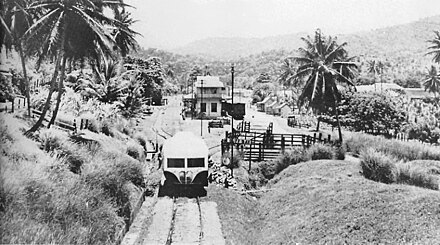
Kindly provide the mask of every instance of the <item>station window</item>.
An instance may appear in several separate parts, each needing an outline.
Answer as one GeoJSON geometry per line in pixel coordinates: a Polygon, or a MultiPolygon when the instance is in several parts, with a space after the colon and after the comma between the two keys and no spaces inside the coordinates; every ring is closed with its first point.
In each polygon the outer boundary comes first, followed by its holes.
{"type": "Polygon", "coordinates": [[[167,164],[169,168],[184,168],[184,159],[176,158],[168,158],[168,164],[167,164]]]}
{"type": "Polygon", "coordinates": [[[203,167],[204,167],[204,158],[188,158],[188,168],[203,167]]]}
{"type": "Polygon", "coordinates": [[[217,103],[211,103],[211,112],[217,112],[217,103]]]}
{"type": "Polygon", "coordinates": [[[206,103],[201,103],[201,112],[206,112],[206,103]]]}

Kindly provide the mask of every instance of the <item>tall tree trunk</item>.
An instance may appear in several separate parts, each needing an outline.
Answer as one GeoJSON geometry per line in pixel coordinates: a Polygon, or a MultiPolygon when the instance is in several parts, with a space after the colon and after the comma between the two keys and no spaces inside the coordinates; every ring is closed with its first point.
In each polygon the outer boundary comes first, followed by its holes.
{"type": "Polygon", "coordinates": [[[335,83],[333,86],[333,90],[334,106],[335,113],[338,127],[339,140],[340,142],[338,143],[342,144],[343,140],[341,127],[339,118],[339,114],[337,106],[337,101],[336,94],[335,94],[337,90],[336,85],[335,83]]]}
{"type": "Polygon", "coordinates": [[[30,96],[30,82],[28,79],[27,75],[27,71],[25,62],[25,58],[21,43],[19,41],[17,45],[18,47],[19,53],[21,61],[23,73],[24,80],[26,88],[27,108],[29,118],[31,115],[30,96]]]}
{"type": "Polygon", "coordinates": [[[24,135],[28,135],[34,132],[40,128],[42,124],[50,105],[52,95],[54,91],[56,85],[56,81],[58,76],[58,72],[60,64],[61,59],[61,55],[59,53],[56,59],[56,64],[53,76],[52,77],[50,84],[49,92],[44,106],[41,114],[38,120],[24,135]]]}
{"type": "Polygon", "coordinates": [[[66,59],[67,61],[66,55],[64,55],[63,58],[62,62],[61,71],[58,89],[57,99],[55,108],[51,119],[48,125],[48,128],[55,123],[55,122],[59,108],[62,96],[62,95],[64,92],[64,86],[63,84],[65,77],[66,59]]]}

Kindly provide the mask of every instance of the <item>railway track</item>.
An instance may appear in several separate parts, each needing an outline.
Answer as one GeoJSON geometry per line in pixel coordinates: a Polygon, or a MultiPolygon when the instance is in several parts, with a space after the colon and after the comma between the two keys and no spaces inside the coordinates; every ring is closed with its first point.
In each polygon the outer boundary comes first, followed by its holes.
{"type": "Polygon", "coordinates": [[[173,197],[173,209],[171,219],[170,226],[167,238],[166,245],[177,244],[203,244],[203,222],[201,204],[199,197],[194,198],[190,199],[184,198],[179,198],[173,197]]]}

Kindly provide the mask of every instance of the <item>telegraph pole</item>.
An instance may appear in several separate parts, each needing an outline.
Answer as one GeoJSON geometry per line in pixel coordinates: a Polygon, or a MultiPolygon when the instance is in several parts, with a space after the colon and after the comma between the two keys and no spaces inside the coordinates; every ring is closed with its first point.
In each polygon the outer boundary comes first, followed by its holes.
{"type": "Polygon", "coordinates": [[[200,95],[201,93],[200,102],[200,117],[201,125],[200,123],[201,127],[201,137],[203,134],[203,125],[202,127],[203,117],[202,107],[203,99],[203,80],[199,80],[201,81],[201,91],[200,95]]]}
{"type": "MultiPolygon", "coordinates": [[[[231,90],[232,99],[231,104],[232,102],[231,117],[232,115],[231,122],[231,157],[230,164],[232,164],[233,164],[233,159],[234,141],[233,143],[234,137],[234,117],[233,119],[235,109],[234,104],[234,64],[232,64],[231,67],[231,82],[232,92],[231,90]]],[[[233,178],[233,166],[231,165],[231,175],[233,178]]]]}

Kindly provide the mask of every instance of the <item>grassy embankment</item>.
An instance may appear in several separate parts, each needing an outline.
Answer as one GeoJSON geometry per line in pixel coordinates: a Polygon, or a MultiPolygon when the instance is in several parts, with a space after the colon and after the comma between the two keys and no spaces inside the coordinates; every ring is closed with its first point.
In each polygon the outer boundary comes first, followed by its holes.
{"type": "Polygon", "coordinates": [[[1,236],[0,243],[9,243],[104,244],[114,244],[129,219],[134,205],[141,192],[141,188],[153,188],[159,179],[160,174],[149,171],[153,168],[145,160],[143,147],[147,138],[143,132],[137,133],[124,120],[117,124],[94,124],[93,132],[86,130],[81,137],[69,137],[67,133],[52,129],[43,129],[35,135],[37,142],[24,137],[22,131],[30,126],[24,121],[2,113],[0,133],[1,150],[0,159],[1,166],[0,175],[0,230],[1,236]]]}
{"type": "MultiPolygon", "coordinates": [[[[338,149],[322,146],[307,151],[295,150],[285,154],[275,161],[256,164],[253,171],[242,175],[241,180],[249,187],[263,187],[271,190],[252,197],[212,186],[208,191],[208,198],[217,201],[224,234],[228,244],[276,244],[299,243],[309,244],[324,243],[336,244],[345,243],[353,244],[362,243],[403,243],[432,244],[440,240],[438,229],[440,223],[439,208],[440,195],[438,188],[440,168],[440,148],[427,146],[412,142],[402,142],[359,134],[349,135],[343,147],[338,149]],[[344,150],[361,157],[341,161],[344,150]],[[324,158],[328,160],[311,160],[324,158]]],[[[234,173],[246,172],[242,169],[234,173]]]]}

